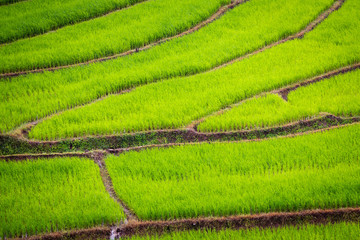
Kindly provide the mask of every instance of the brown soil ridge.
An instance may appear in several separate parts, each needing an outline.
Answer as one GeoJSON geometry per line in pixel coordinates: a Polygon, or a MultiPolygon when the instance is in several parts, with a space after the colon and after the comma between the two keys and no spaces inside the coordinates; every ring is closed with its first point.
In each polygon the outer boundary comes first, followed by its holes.
{"type": "Polygon", "coordinates": [[[137,52],[147,50],[157,45],[164,43],[173,39],[181,37],[192,33],[202,28],[219,18],[225,13],[229,10],[240,4],[241,4],[246,2],[250,0],[234,0],[229,4],[222,7],[215,13],[207,19],[199,23],[193,27],[183,32],[173,36],[161,39],[157,41],[144,46],[139,48],[129,50],[125,52],[117,54],[110,56],[99,58],[91,60],[85,62],[72,64],[61,66],[47,68],[43,68],[25,71],[18,72],[4,73],[0,74],[0,79],[3,78],[14,77],[31,73],[40,73],[46,71],[54,71],[62,69],[74,67],[76,66],[87,65],[92,63],[101,62],[114,59],[125,56],[130,55],[137,52]]]}
{"type": "MultiPolygon", "coordinates": [[[[351,120],[352,122],[356,122],[360,121],[360,116],[348,117],[339,117],[334,115],[330,113],[321,113],[316,116],[311,116],[310,119],[304,120],[300,120],[281,125],[262,128],[257,128],[227,131],[205,132],[197,131],[197,125],[193,126],[189,126],[185,128],[171,129],[160,129],[156,130],[142,131],[131,133],[108,135],[93,136],[93,135],[79,137],[67,138],[52,140],[45,140],[47,141],[30,139],[25,135],[9,135],[16,139],[27,142],[31,144],[47,144],[51,145],[60,143],[61,141],[68,140],[77,141],[75,140],[90,139],[94,139],[111,138],[118,137],[124,135],[155,134],[159,135],[164,134],[172,135],[172,137],[181,136],[186,142],[199,141],[208,141],[208,139],[212,139],[217,140],[224,136],[231,135],[243,135],[243,137],[260,132],[264,134],[277,134],[282,131],[290,131],[296,127],[311,127],[312,125],[317,123],[322,124],[324,120],[337,121],[351,120]]],[[[22,133],[26,133],[32,129],[21,130],[22,133]]],[[[217,114],[221,114],[223,110],[222,110],[217,114]]],[[[35,125],[31,125],[32,128],[35,125]]]]}
{"type": "MultiPolygon", "coordinates": [[[[225,228],[233,229],[272,228],[287,226],[293,226],[301,224],[328,224],[347,221],[348,222],[360,222],[360,207],[353,208],[327,209],[306,210],[295,212],[279,212],[265,213],[250,215],[241,215],[225,217],[205,217],[163,221],[136,221],[123,225],[116,229],[116,234],[115,238],[126,237],[149,234],[149,235],[162,234],[169,232],[204,229],[210,229],[221,230],[225,228]]],[[[26,239],[33,240],[84,239],[100,239],[98,238],[109,239],[111,232],[111,228],[106,226],[79,230],[74,230],[51,233],[33,236],[26,239]]]]}
{"type": "Polygon", "coordinates": [[[287,102],[287,97],[290,92],[295,90],[300,87],[309,85],[323,80],[328,79],[337,75],[342,74],[353,71],[360,68],[360,63],[356,63],[351,65],[340,68],[314,77],[306,80],[289,85],[279,89],[268,91],[262,92],[252,97],[248,98],[236,103],[230,105],[218,111],[212,113],[199,119],[194,121],[186,127],[189,128],[194,128],[197,132],[197,126],[204,121],[209,118],[215,116],[221,115],[230,110],[242,104],[255,98],[258,98],[267,94],[271,93],[280,95],[287,102]]]}
{"type": "Polygon", "coordinates": [[[24,161],[29,160],[42,159],[44,158],[49,159],[63,157],[72,157],[87,158],[91,159],[92,157],[92,153],[95,151],[90,151],[92,152],[75,152],[59,153],[55,153],[35,154],[18,154],[12,155],[0,156],[0,160],[3,160],[7,162],[12,161],[24,161]]]}
{"type": "Polygon", "coordinates": [[[120,204],[126,216],[126,219],[130,222],[135,221],[139,220],[138,219],[131,209],[118,197],[114,189],[114,187],[111,179],[106,166],[104,159],[106,155],[106,151],[94,151],[90,154],[95,163],[97,163],[99,167],[100,171],[100,175],[101,177],[106,190],[113,199],[119,204],[120,204]]]}
{"type": "MultiPolygon", "coordinates": [[[[206,143],[222,143],[226,141],[217,141],[224,136],[232,137],[240,135],[245,137],[243,139],[236,141],[227,141],[225,142],[237,143],[241,142],[262,141],[277,138],[288,138],[320,132],[327,131],[334,129],[346,127],[352,125],[359,124],[360,120],[360,117],[346,118],[341,118],[328,114],[324,113],[324,115],[313,119],[291,123],[279,127],[271,128],[228,132],[208,133],[199,133],[192,130],[167,130],[169,131],[161,130],[157,133],[169,133],[169,135],[174,136],[181,135],[186,142],[177,143],[173,141],[169,143],[161,144],[153,144],[123,148],[98,150],[94,150],[86,152],[76,152],[54,153],[23,154],[0,155],[0,160],[11,161],[22,161],[30,159],[45,158],[68,157],[80,157],[93,158],[94,154],[100,153],[105,154],[119,154],[131,151],[141,151],[146,149],[174,147],[175,146],[192,145],[206,143]],[[321,125],[327,126],[327,121],[337,120],[342,119],[351,120],[352,122],[348,124],[337,125],[314,130],[307,131],[271,137],[251,139],[245,138],[250,135],[251,135],[255,132],[259,132],[263,135],[274,135],[278,132],[283,132],[288,133],[294,128],[298,126],[306,127],[314,125],[318,126],[321,125]]],[[[32,144],[44,144],[44,142],[32,142],[32,144]]],[[[48,144],[57,144],[53,140],[52,142],[48,142],[48,144]]],[[[105,138],[112,138],[112,136],[108,136],[105,138]]]]}
{"type": "Polygon", "coordinates": [[[296,212],[278,212],[249,215],[243,215],[227,217],[200,218],[165,221],[155,221],[135,222],[125,225],[120,229],[119,236],[143,235],[150,232],[160,234],[171,231],[179,231],[199,229],[213,229],[220,230],[225,228],[242,229],[258,227],[262,228],[277,227],[288,225],[297,225],[301,223],[318,224],[333,223],[345,220],[350,221],[360,221],[360,208],[341,208],[343,209],[311,210],[307,210],[296,212]]]}
{"type": "MultiPolygon", "coordinates": [[[[210,141],[208,140],[207,136],[213,136],[214,133],[198,133],[204,137],[199,139],[195,142],[174,143],[160,144],[156,144],[116,149],[107,149],[106,151],[111,154],[120,154],[131,151],[140,151],[148,149],[157,148],[166,148],[178,146],[193,145],[208,143],[216,143],[220,144],[225,142],[217,141],[217,139],[210,141]]],[[[291,134],[281,136],[277,136],[272,138],[250,139],[246,139],[235,141],[226,141],[226,143],[256,142],[262,141],[266,141],[270,139],[281,138],[289,138],[322,132],[357,124],[360,122],[360,117],[354,117],[355,122],[349,124],[332,126],[330,127],[319,129],[291,134]]],[[[313,123],[317,124],[319,119],[328,119],[339,118],[332,115],[325,115],[325,118],[317,118],[309,120],[304,121],[300,121],[281,126],[275,129],[281,131],[286,131],[292,127],[301,124],[308,125],[309,123],[313,123]]],[[[241,130],[243,131],[223,132],[219,132],[214,134],[219,135],[227,135],[240,134],[242,133],[247,134],[256,131],[260,131],[258,130],[241,130]]],[[[266,132],[271,132],[275,128],[269,128],[259,130],[266,134],[266,132]]],[[[0,155],[0,160],[2,157],[0,155]]]]}
{"type": "MultiPolygon", "coordinates": [[[[134,4],[128,4],[127,6],[119,7],[113,9],[104,13],[97,15],[92,16],[92,17],[81,20],[80,21],[64,25],[53,28],[50,30],[44,33],[42,33],[26,36],[15,40],[10,42],[5,42],[0,44],[0,47],[2,47],[15,42],[25,39],[48,34],[65,27],[75,25],[83,22],[92,20],[97,18],[104,17],[110,14],[128,9],[140,4],[149,0],[140,0],[140,1],[134,4]]],[[[11,4],[19,3],[20,2],[24,2],[28,0],[22,0],[20,1],[19,1],[12,3],[11,4]]],[[[0,74],[0,78],[3,78],[2,74],[1,76],[0,74]]],[[[1,5],[0,3],[0,6],[5,6],[3,5],[1,5]]],[[[6,4],[6,5],[10,5],[10,4],[6,4]]]]}
{"type": "Polygon", "coordinates": [[[21,240],[25,239],[30,240],[56,240],[65,239],[69,240],[73,239],[82,240],[93,239],[91,240],[105,239],[109,239],[111,228],[112,227],[106,226],[102,227],[95,227],[86,229],[76,230],[72,230],[56,232],[43,234],[39,235],[29,236],[25,238],[7,238],[10,240],[21,240]]]}
{"type": "Polygon", "coordinates": [[[287,97],[290,92],[295,90],[300,87],[309,85],[335,76],[337,75],[346,73],[357,69],[360,68],[360,63],[355,63],[355,64],[338,69],[315,77],[308,80],[291,85],[271,92],[279,95],[285,100],[287,101],[287,97]]]}

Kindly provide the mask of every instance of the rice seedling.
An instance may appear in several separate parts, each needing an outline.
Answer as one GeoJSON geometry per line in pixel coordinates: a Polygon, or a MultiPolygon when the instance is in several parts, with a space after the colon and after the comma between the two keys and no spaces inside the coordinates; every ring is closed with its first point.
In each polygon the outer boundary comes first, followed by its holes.
{"type": "MultiPolygon", "coordinates": [[[[297,31],[318,15],[322,10],[330,5],[333,1],[325,0],[313,2],[309,0],[303,1],[291,1],[254,0],[241,5],[228,12],[218,20],[190,35],[164,43],[149,50],[115,60],[53,72],[48,72],[41,74],[33,74],[12,79],[8,81],[0,81],[0,113],[4,117],[0,119],[0,132],[4,133],[26,122],[35,120],[56,112],[86,103],[105,95],[164,78],[180,75],[185,75],[209,69],[219,64],[258,48],[289,34],[297,31]]],[[[354,56],[351,51],[342,54],[343,58],[356,56],[356,49],[353,49],[354,56]]],[[[333,52],[328,49],[329,54],[333,52]]]]}
{"type": "Polygon", "coordinates": [[[18,237],[68,229],[84,228],[104,224],[109,224],[123,220],[124,215],[123,211],[116,201],[112,199],[106,191],[101,179],[98,166],[92,161],[88,159],[70,158],[58,158],[50,160],[40,159],[31,161],[19,162],[8,162],[0,161],[0,190],[1,194],[0,203],[0,239],[6,239],[12,237],[18,237]]]}
{"type": "Polygon", "coordinates": [[[240,239],[259,240],[257,239],[271,240],[308,239],[326,239],[330,240],[345,239],[357,239],[360,234],[360,227],[359,223],[349,222],[339,222],[341,223],[323,224],[319,225],[311,224],[295,226],[291,226],[268,228],[241,229],[239,230],[225,229],[218,231],[210,229],[206,230],[195,230],[166,233],[159,236],[137,236],[126,239],[137,240],[168,240],[189,240],[196,239],[217,240],[240,239]]]}
{"type": "MultiPolygon", "coordinates": [[[[174,0],[150,0],[130,8],[108,14],[108,15],[66,27],[53,32],[28,39],[24,39],[5,45],[0,48],[0,72],[5,72],[56,66],[82,62],[92,59],[107,56],[137,48],[165,37],[172,36],[184,31],[206,19],[214,13],[223,5],[230,2],[232,0],[184,0],[180,1],[174,0]]],[[[88,9],[99,8],[90,4],[86,0],[82,0],[79,7],[79,12],[87,12],[82,5],[86,5],[88,9]]],[[[66,18],[73,18],[62,9],[58,10],[66,18]]],[[[37,17],[32,16],[35,22],[40,25],[45,24],[37,17]]],[[[14,31],[18,28],[5,23],[5,27],[9,27],[9,31],[14,31]]],[[[15,22],[26,28],[22,18],[15,22]]],[[[100,5],[105,4],[103,1],[94,1],[100,5]]],[[[49,8],[53,8],[52,2],[49,0],[49,8]]],[[[6,36],[9,34],[4,30],[0,30],[6,36]]],[[[47,20],[48,12],[44,10],[47,20]]],[[[74,16],[80,16],[75,11],[74,16]]],[[[17,9],[13,9],[9,12],[11,13],[17,9]]],[[[75,4],[72,1],[68,0],[71,4],[75,4]]],[[[69,7],[71,11],[75,8],[69,7]]],[[[51,17],[48,21],[52,23],[51,17]]],[[[331,0],[321,0],[329,2],[331,0]]],[[[28,21],[30,25],[32,21],[28,21]]],[[[54,15],[57,19],[61,20],[54,15]]]]}
{"type": "Polygon", "coordinates": [[[143,0],[109,0],[101,1],[73,0],[31,0],[12,5],[4,6],[0,8],[0,36],[0,43],[10,42],[19,39],[45,33],[51,30],[70,24],[86,20],[91,18],[96,17],[113,10],[122,8],[141,1],[143,0]]]}
{"type": "MultiPolygon", "coordinates": [[[[183,78],[176,78],[140,87],[127,94],[110,96],[103,100],[77,109],[66,111],[41,122],[30,131],[29,137],[40,140],[103,134],[109,134],[149,130],[179,128],[188,125],[194,120],[198,119],[231,104],[253,96],[257,94],[291,84],[307,78],[315,76],[333,69],[351,64],[360,60],[360,45],[356,42],[360,35],[360,17],[355,9],[360,8],[360,2],[348,0],[341,9],[331,15],[312,32],[308,34],[302,39],[288,42],[218,70],[183,78]]],[[[12,110],[20,106],[28,106],[27,99],[23,97],[13,104],[6,101],[12,95],[8,94],[5,102],[0,108],[5,110],[3,115],[9,120],[3,122],[1,129],[10,129],[15,120],[29,115],[33,108],[41,106],[41,111],[45,111],[45,107],[41,104],[32,108],[21,108],[21,115],[12,110]]],[[[86,85],[74,85],[75,88],[85,87],[88,91],[82,97],[93,91],[96,96],[102,95],[93,87],[98,85],[100,80],[86,82],[86,85]]],[[[42,100],[47,90],[38,93],[42,100]]],[[[62,103],[52,100],[49,102],[56,106],[62,103]]],[[[104,91],[109,91],[112,87],[108,85],[104,91]]],[[[65,99],[65,89],[63,94],[59,94],[65,99]]],[[[77,95],[71,95],[70,98],[74,99],[77,95]]]]}
{"type": "Polygon", "coordinates": [[[210,117],[198,125],[197,129],[204,132],[213,131],[223,131],[270,127],[284,124],[295,121],[309,118],[318,115],[322,112],[327,112],[339,116],[356,116],[360,115],[360,70],[333,77],[311,85],[299,88],[291,92],[288,96],[288,101],[283,100],[278,94],[270,94],[257,98],[251,99],[221,115],[214,116],[210,117]]]}
{"type": "Polygon", "coordinates": [[[360,143],[358,139],[360,132],[360,124],[333,130],[290,138],[280,138],[257,142],[223,143],[211,143],[181,146],[170,148],[163,148],[124,153],[119,156],[108,156],[105,161],[117,195],[143,220],[156,219],[173,219],[206,216],[223,216],[239,214],[250,214],[266,212],[291,211],[358,206],[360,202],[360,191],[359,187],[360,171],[359,159],[360,149],[360,143]]]}

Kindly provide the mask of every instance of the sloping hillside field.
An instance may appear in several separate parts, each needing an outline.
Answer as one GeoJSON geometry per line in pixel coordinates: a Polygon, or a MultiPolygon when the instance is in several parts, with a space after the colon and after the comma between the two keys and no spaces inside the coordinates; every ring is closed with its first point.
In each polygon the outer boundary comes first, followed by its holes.
{"type": "Polygon", "coordinates": [[[0,239],[271,239],[359,239],[360,233],[360,0],[354,0],[99,0],[0,0],[0,239]]]}

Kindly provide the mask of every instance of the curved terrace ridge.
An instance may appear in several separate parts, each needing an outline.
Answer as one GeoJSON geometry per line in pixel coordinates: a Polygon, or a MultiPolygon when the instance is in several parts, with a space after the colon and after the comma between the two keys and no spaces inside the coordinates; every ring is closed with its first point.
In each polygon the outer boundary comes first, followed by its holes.
{"type": "MultiPolygon", "coordinates": [[[[93,239],[117,239],[120,237],[129,237],[148,234],[151,230],[155,234],[160,235],[164,233],[168,233],[170,228],[172,232],[192,230],[209,229],[222,230],[229,227],[236,230],[257,228],[267,229],[288,226],[296,226],[299,222],[318,225],[320,224],[335,223],[344,221],[357,223],[360,216],[360,208],[342,208],[340,209],[308,210],[295,212],[279,212],[260,214],[232,216],[228,217],[196,218],[167,221],[135,221],[117,226],[108,226],[98,227],[76,230],[63,231],[37,235],[28,237],[29,240],[36,240],[49,239],[53,240],[70,239],[84,240],[93,239]]],[[[19,240],[22,238],[16,238],[13,240],[19,240]]]]}
{"type": "Polygon", "coordinates": [[[120,153],[134,150],[136,151],[148,148],[176,146],[186,144],[196,144],[204,142],[245,141],[262,141],[260,140],[276,137],[287,137],[294,136],[326,130],[359,123],[360,117],[337,117],[330,114],[323,114],[312,119],[299,121],[286,124],[282,126],[270,127],[261,129],[241,130],[222,132],[211,132],[209,133],[199,132],[191,128],[174,130],[157,130],[119,135],[109,135],[69,138],[62,140],[42,141],[29,139],[27,136],[28,129],[24,130],[16,135],[0,135],[0,142],[2,143],[0,149],[0,159],[22,159],[33,156],[42,156],[47,157],[52,155],[36,155],[39,153],[44,153],[59,152],[58,156],[80,156],[85,153],[74,153],[74,151],[86,151],[85,156],[87,156],[89,150],[102,149],[109,153],[120,153]],[[28,153],[34,153],[29,155],[28,153]]]}

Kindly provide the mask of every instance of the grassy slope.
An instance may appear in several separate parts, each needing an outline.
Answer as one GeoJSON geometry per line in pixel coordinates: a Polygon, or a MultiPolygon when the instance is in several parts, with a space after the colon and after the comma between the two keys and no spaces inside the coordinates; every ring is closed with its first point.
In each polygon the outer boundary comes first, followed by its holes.
{"type": "Polygon", "coordinates": [[[7,72],[71,64],[111,55],[133,49],[186,30],[209,17],[223,5],[230,2],[230,0],[184,0],[180,1],[174,0],[151,0],[127,9],[109,14],[105,16],[62,28],[57,31],[27,39],[20,40],[4,46],[0,48],[0,72],[7,72]]]}
{"type": "Polygon", "coordinates": [[[137,236],[127,239],[136,240],[158,240],[190,240],[194,239],[215,240],[241,239],[256,240],[260,239],[269,240],[273,240],[310,239],[325,239],[329,240],[344,239],[357,239],[360,234],[360,227],[359,223],[352,223],[343,222],[339,223],[322,225],[310,225],[290,226],[275,228],[262,229],[258,228],[245,230],[244,229],[236,230],[227,229],[218,231],[210,230],[197,230],[177,232],[167,233],[160,236],[151,236],[137,237],[137,236]]]}
{"type": "Polygon", "coordinates": [[[122,8],[140,1],[141,0],[109,0],[101,1],[75,0],[33,0],[29,1],[26,1],[16,4],[0,7],[0,16],[3,16],[0,20],[0,43],[8,42],[23,38],[32,36],[50,31],[50,30],[98,16],[115,9],[122,8]]]}
{"type": "Polygon", "coordinates": [[[214,22],[194,33],[165,43],[146,51],[115,60],[43,74],[34,74],[23,77],[14,78],[9,81],[0,81],[0,107],[0,111],[5,118],[0,119],[0,131],[5,132],[25,122],[46,116],[54,112],[89,102],[106,94],[129,88],[171,76],[184,75],[205,70],[265,45],[291,33],[296,32],[317,16],[322,10],[328,7],[334,1],[330,0],[315,1],[307,0],[288,1],[284,0],[275,1],[271,0],[252,0],[235,8],[214,22]]]}
{"type": "Polygon", "coordinates": [[[358,139],[360,132],[360,124],[324,132],[290,138],[274,139],[258,142],[200,144],[169,148],[156,149],[125,153],[119,156],[109,156],[105,161],[116,192],[121,199],[135,212],[140,219],[167,219],[206,216],[218,216],[279,211],[292,211],[308,209],[346,207],[350,206],[358,206],[360,202],[360,191],[359,186],[360,172],[359,161],[360,147],[358,139]]]}
{"type": "Polygon", "coordinates": [[[29,136],[36,139],[51,139],[77,136],[131,132],[153,129],[178,128],[228,105],[252,96],[256,94],[290,84],[360,60],[360,45],[356,42],[360,35],[360,17],[355,9],[360,8],[360,1],[348,0],[341,9],[330,16],[313,31],[300,40],[294,40],[278,46],[239,62],[218,70],[185,78],[177,78],[140,87],[127,94],[111,96],[99,102],[77,109],[67,111],[42,122],[33,128],[29,136]]]}
{"type": "Polygon", "coordinates": [[[299,88],[291,92],[288,96],[288,101],[283,100],[278,94],[270,94],[257,98],[251,99],[221,115],[214,116],[209,118],[197,126],[198,131],[220,131],[259,128],[280,125],[294,121],[315,116],[322,112],[327,112],[339,116],[355,116],[360,115],[360,69],[356,71],[337,76],[311,85],[299,88]]]}
{"type": "Polygon", "coordinates": [[[65,229],[69,229],[89,227],[119,221],[124,218],[124,214],[121,208],[109,195],[106,191],[99,174],[99,168],[91,160],[74,158],[56,158],[58,159],[29,161],[25,162],[7,162],[0,161],[0,190],[1,194],[0,203],[0,238],[25,235],[26,234],[31,235],[43,232],[57,231],[65,229]]]}

